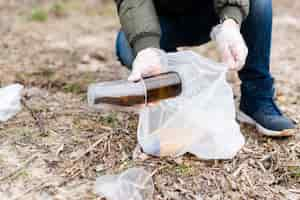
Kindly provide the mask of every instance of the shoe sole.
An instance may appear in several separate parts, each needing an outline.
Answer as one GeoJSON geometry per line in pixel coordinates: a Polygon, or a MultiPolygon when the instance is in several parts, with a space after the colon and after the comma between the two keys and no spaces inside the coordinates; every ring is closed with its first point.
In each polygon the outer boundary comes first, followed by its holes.
{"type": "Polygon", "coordinates": [[[237,120],[241,123],[243,123],[255,126],[258,132],[266,136],[275,137],[286,137],[294,135],[291,131],[293,129],[288,129],[281,131],[275,131],[267,129],[262,126],[249,116],[244,113],[245,112],[239,111],[237,114],[237,120]]]}

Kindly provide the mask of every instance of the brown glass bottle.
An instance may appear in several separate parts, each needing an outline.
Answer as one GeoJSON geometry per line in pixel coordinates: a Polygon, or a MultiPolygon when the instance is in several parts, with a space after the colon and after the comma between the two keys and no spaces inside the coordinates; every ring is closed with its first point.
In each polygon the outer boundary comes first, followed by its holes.
{"type": "Polygon", "coordinates": [[[142,104],[154,102],[161,100],[178,96],[181,92],[181,82],[180,78],[178,74],[174,72],[170,72],[163,74],[144,78],[143,81],[131,82],[126,80],[122,80],[106,82],[94,84],[90,85],[88,89],[88,101],[90,106],[101,104],[107,104],[119,106],[123,106],[128,107],[137,105],[142,104]]]}

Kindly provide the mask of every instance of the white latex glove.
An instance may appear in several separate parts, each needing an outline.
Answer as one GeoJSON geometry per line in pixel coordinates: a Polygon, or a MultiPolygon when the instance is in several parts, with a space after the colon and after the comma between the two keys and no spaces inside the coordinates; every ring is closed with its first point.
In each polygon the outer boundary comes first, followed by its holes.
{"type": "Polygon", "coordinates": [[[241,70],[244,65],[245,64],[248,52],[248,49],[244,40],[240,32],[240,30],[239,26],[235,21],[231,19],[226,19],[223,23],[216,26],[212,29],[211,36],[212,40],[216,41],[218,50],[221,56],[222,62],[227,65],[229,69],[238,71],[241,70]]]}
{"type": "Polygon", "coordinates": [[[128,78],[129,81],[137,81],[141,79],[143,77],[150,76],[167,72],[167,68],[168,62],[166,53],[162,50],[154,48],[148,48],[139,52],[136,57],[133,63],[133,69],[129,77],[128,78]]]}

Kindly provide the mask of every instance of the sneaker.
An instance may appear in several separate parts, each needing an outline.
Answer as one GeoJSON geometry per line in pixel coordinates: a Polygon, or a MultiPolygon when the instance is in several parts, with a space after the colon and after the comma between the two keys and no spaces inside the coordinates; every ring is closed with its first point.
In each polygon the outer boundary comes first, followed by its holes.
{"type": "Polygon", "coordinates": [[[258,132],[266,136],[281,137],[289,136],[293,135],[290,130],[295,128],[295,123],[291,120],[283,115],[279,108],[277,106],[272,98],[253,98],[249,99],[243,98],[242,97],[240,105],[240,110],[237,114],[237,120],[242,123],[253,125],[257,128],[258,132]]]}

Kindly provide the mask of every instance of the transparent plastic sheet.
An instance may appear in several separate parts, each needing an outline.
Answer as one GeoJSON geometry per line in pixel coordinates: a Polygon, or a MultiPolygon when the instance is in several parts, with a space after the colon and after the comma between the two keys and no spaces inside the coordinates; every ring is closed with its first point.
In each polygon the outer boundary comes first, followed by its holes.
{"type": "Polygon", "coordinates": [[[182,80],[182,91],[181,95],[175,98],[162,101],[153,105],[149,105],[141,109],[139,115],[138,136],[138,140],[145,153],[157,156],[179,156],[188,152],[193,154],[202,159],[232,159],[244,144],[244,138],[240,132],[240,128],[235,119],[235,109],[232,89],[226,80],[227,67],[219,63],[214,62],[191,51],[180,51],[182,52],[168,54],[168,61],[169,71],[173,71],[178,72],[182,80]]]}
{"type": "Polygon", "coordinates": [[[146,171],[142,168],[131,168],[118,175],[105,175],[97,178],[95,186],[95,192],[100,195],[110,200],[151,200],[153,197],[154,187],[151,174],[146,171]]]}
{"type": "Polygon", "coordinates": [[[23,87],[23,86],[19,84],[15,84],[0,88],[0,122],[4,122],[6,121],[18,113],[21,109],[21,101],[20,103],[23,87]]]}

